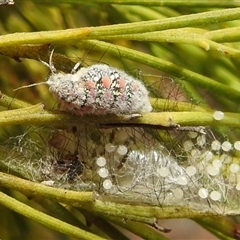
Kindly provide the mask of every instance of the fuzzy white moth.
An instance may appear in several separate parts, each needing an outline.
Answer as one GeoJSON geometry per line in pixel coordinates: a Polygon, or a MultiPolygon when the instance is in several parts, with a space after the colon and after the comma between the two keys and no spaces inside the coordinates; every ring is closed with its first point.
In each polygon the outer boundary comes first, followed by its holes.
{"type": "Polygon", "coordinates": [[[72,74],[58,73],[54,73],[48,78],[47,83],[50,87],[50,91],[54,93],[60,104],[62,109],[65,111],[73,112],[78,115],[85,114],[104,114],[108,113],[119,114],[129,114],[149,112],[152,110],[148,95],[148,91],[140,81],[128,75],[124,72],[110,66],[101,64],[97,64],[89,67],[84,67],[72,74]]]}
{"type": "Polygon", "coordinates": [[[130,76],[124,72],[108,65],[100,64],[93,65],[89,67],[83,67],[78,70],[75,70],[79,67],[79,63],[75,65],[71,73],[58,73],[52,63],[52,51],[50,58],[49,64],[42,62],[50,68],[51,74],[45,83],[49,85],[49,90],[54,94],[58,101],[62,110],[73,113],[77,115],[90,114],[107,114],[107,113],[127,115],[144,113],[152,111],[152,107],[148,96],[148,92],[144,85],[138,80],[130,76]]]}

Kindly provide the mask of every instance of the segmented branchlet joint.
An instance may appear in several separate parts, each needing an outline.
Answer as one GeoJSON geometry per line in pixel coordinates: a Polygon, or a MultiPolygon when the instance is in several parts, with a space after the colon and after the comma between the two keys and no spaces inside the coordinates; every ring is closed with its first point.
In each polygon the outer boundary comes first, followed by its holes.
{"type": "Polygon", "coordinates": [[[52,63],[52,51],[50,58],[49,64],[45,63],[51,70],[51,74],[45,83],[50,86],[49,89],[55,96],[59,102],[61,109],[78,115],[89,114],[105,114],[110,113],[120,115],[140,114],[152,111],[152,107],[148,96],[148,92],[144,85],[138,80],[130,76],[122,71],[104,64],[98,64],[87,67],[83,67],[79,69],[80,63],[76,64],[71,73],[68,74],[64,73],[58,73],[52,63]]]}

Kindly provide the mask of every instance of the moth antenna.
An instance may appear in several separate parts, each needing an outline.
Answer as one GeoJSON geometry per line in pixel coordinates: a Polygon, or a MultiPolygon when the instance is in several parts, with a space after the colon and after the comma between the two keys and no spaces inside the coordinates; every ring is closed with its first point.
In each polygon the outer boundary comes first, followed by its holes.
{"type": "Polygon", "coordinates": [[[52,74],[56,73],[56,68],[54,66],[52,61],[53,55],[55,48],[53,48],[53,50],[51,52],[49,60],[49,67],[51,71],[52,74]]]}
{"type": "Polygon", "coordinates": [[[25,86],[22,86],[15,89],[12,91],[16,91],[22,89],[31,87],[45,84],[49,84],[46,82],[39,82],[41,83],[36,83],[25,86]]]}
{"type": "Polygon", "coordinates": [[[39,59],[43,64],[49,68],[52,74],[56,73],[57,71],[53,64],[52,60],[53,56],[53,55],[55,48],[51,51],[49,59],[49,63],[46,62],[40,59],[39,59]]]}
{"type": "Polygon", "coordinates": [[[71,71],[71,74],[73,74],[77,72],[81,67],[81,65],[82,61],[76,63],[71,71]]]}
{"type": "MultiPolygon", "coordinates": [[[[46,62],[41,60],[42,59],[39,59],[43,64],[49,68],[52,74],[56,73],[56,68],[54,66],[52,61],[53,55],[55,48],[51,51],[49,61],[49,63],[46,62]]],[[[22,86],[15,89],[12,91],[16,91],[22,89],[31,87],[45,84],[49,84],[46,82],[39,82],[41,83],[36,83],[25,86],[22,86]]]]}

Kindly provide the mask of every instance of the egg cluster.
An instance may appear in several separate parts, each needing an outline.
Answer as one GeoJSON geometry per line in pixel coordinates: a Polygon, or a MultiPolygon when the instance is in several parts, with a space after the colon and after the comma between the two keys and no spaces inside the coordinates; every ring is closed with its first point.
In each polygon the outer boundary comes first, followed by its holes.
{"type": "Polygon", "coordinates": [[[240,174],[239,170],[240,170],[239,160],[236,156],[235,158],[233,154],[240,150],[240,143],[238,140],[233,144],[228,141],[223,141],[221,142],[215,139],[214,138],[211,142],[206,135],[199,135],[195,134],[189,134],[189,139],[183,143],[183,147],[188,154],[188,158],[187,159],[188,165],[186,169],[186,173],[191,177],[190,181],[194,183],[195,192],[197,192],[197,195],[202,199],[206,199],[222,203],[229,201],[231,197],[233,198],[238,195],[239,188],[240,174]]]}
{"type": "MultiPolygon", "coordinates": [[[[71,179],[67,176],[73,176],[68,172],[62,180],[61,186],[79,190],[85,189],[98,191],[100,193],[108,194],[111,198],[126,199],[129,201],[139,201],[157,205],[182,205],[204,210],[208,209],[219,212],[233,212],[238,205],[237,203],[240,199],[240,168],[239,159],[235,156],[240,150],[240,140],[233,143],[226,140],[220,141],[214,138],[213,134],[207,131],[206,135],[200,133],[192,132],[184,133],[184,140],[180,142],[176,142],[160,143],[157,137],[158,131],[147,131],[141,128],[122,128],[106,129],[102,130],[98,129],[88,129],[84,128],[79,128],[74,134],[70,131],[61,131],[51,139],[57,139],[57,146],[50,141],[53,148],[62,151],[64,145],[64,152],[69,154],[75,152],[80,162],[81,170],[75,179],[71,179]],[[74,180],[72,184],[68,183],[74,180]]],[[[51,176],[51,180],[59,181],[59,171],[54,170],[51,176]]]]}

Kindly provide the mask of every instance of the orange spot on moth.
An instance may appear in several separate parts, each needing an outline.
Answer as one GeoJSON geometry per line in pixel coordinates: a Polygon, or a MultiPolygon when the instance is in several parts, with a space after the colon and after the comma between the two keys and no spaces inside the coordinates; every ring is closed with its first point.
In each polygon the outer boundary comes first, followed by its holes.
{"type": "Polygon", "coordinates": [[[119,81],[119,87],[124,89],[125,87],[125,80],[122,78],[120,78],[119,81]]]}
{"type": "Polygon", "coordinates": [[[108,88],[110,88],[111,84],[111,81],[109,77],[108,76],[104,76],[102,79],[102,83],[103,87],[108,88]]]}

